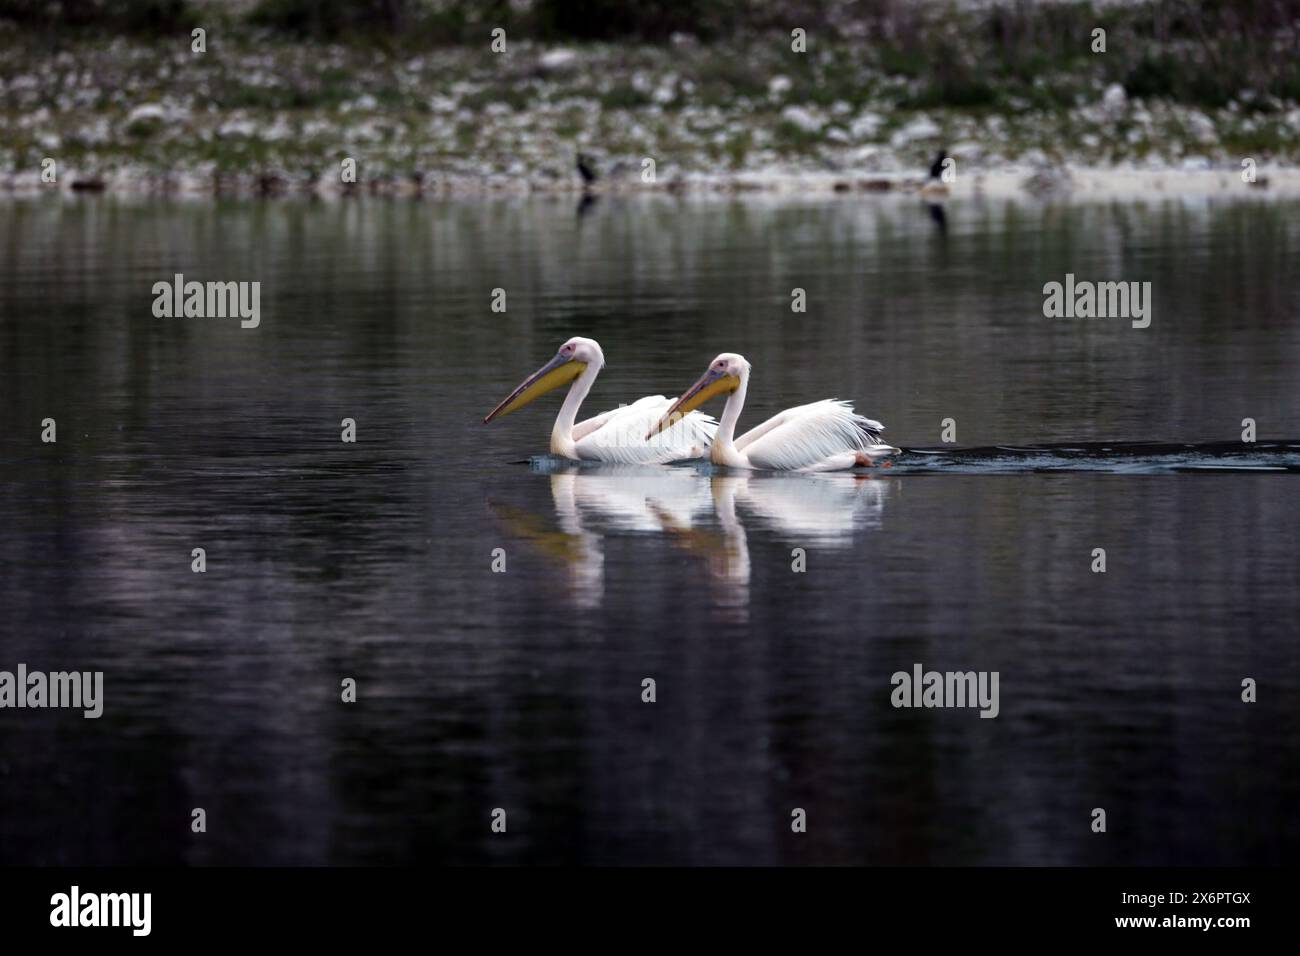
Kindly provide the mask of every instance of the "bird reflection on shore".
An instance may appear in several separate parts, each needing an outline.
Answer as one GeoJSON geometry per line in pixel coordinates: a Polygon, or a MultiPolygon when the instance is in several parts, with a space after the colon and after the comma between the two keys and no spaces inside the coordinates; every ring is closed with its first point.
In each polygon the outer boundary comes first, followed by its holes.
{"type": "Polygon", "coordinates": [[[562,574],[564,596],[577,609],[595,609],[603,603],[606,584],[605,539],[624,534],[655,533],[705,570],[711,605],[722,619],[742,623],[748,620],[751,568],[749,531],[779,538],[783,547],[843,548],[851,544],[855,534],[881,526],[886,501],[898,483],[888,479],[855,475],[759,475],[740,473],[706,473],[694,468],[623,465],[558,465],[547,462],[533,467],[548,474],[555,520],[490,498],[487,505],[505,529],[562,574]]]}

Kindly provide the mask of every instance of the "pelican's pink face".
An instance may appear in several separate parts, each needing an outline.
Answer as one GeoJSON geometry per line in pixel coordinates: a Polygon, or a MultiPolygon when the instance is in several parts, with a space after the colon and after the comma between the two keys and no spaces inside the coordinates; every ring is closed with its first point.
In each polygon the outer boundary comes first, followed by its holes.
{"type": "Polygon", "coordinates": [[[581,362],[587,365],[594,365],[602,368],[605,361],[599,344],[593,339],[575,336],[562,345],[557,355],[566,356],[569,360],[581,362]]]}
{"type": "Polygon", "coordinates": [[[713,360],[701,378],[677,400],[646,436],[647,440],[654,435],[663,431],[715,396],[732,393],[740,386],[749,368],[749,364],[741,355],[734,353],[722,353],[713,360]]]}
{"type": "Polygon", "coordinates": [[[743,356],[736,353],[722,353],[716,357],[710,365],[709,372],[722,375],[729,375],[736,379],[737,386],[744,373],[749,369],[749,364],[743,356]]]}
{"type": "Polygon", "coordinates": [[[572,382],[590,366],[600,368],[604,363],[603,354],[596,340],[580,337],[573,337],[562,345],[553,358],[521,383],[484,419],[484,424],[509,414],[530,403],[550,391],[572,382]]]}

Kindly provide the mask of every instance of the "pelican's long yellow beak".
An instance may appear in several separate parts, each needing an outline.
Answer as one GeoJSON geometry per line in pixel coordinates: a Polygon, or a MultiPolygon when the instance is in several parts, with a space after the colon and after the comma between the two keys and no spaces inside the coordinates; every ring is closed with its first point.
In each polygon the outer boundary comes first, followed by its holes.
{"type": "Polygon", "coordinates": [[[671,427],[692,411],[717,395],[731,393],[739,387],[741,381],[736,376],[710,368],[689,390],[678,399],[646,435],[647,440],[671,427]]]}
{"type": "Polygon", "coordinates": [[[586,363],[575,360],[568,360],[558,355],[526,379],[483,420],[485,424],[496,418],[509,414],[521,408],[547,393],[576,379],[587,367],[586,363]]]}

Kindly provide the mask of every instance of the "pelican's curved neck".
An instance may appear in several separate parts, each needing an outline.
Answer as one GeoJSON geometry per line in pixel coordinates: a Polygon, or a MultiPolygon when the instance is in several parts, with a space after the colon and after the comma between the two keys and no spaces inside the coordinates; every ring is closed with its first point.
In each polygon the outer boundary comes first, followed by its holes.
{"type": "Polygon", "coordinates": [[[578,410],[591,389],[602,366],[595,364],[588,364],[581,374],[574,380],[556,418],[551,437],[551,453],[570,458],[576,457],[573,433],[578,410]]]}
{"type": "Polygon", "coordinates": [[[713,448],[722,453],[734,452],[734,432],[746,398],[749,375],[747,369],[740,377],[740,384],[728,397],[713,442],[713,448]]]}

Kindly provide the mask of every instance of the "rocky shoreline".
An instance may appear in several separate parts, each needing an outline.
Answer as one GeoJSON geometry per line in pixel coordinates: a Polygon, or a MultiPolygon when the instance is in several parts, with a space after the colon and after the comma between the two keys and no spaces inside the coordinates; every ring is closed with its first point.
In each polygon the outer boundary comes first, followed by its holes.
{"type": "Polygon", "coordinates": [[[52,55],[18,36],[0,67],[0,194],[79,193],[270,196],[291,194],[436,196],[661,190],[717,193],[804,192],[852,195],[919,188],[938,149],[955,160],[951,195],[1294,194],[1300,169],[1300,103],[1246,93],[1217,109],[1131,95],[1119,84],[1071,76],[1072,106],[1006,94],[997,109],[918,106],[917,79],[866,63],[852,40],[820,41],[808,55],[792,54],[785,37],[755,37],[720,47],[681,37],[666,45],[512,43],[504,54],[484,46],[443,48],[407,55],[339,44],[286,44],[258,34],[216,34],[196,54],[185,35],[166,46],[117,38],[105,44],[77,43],[52,55]],[[576,167],[579,154],[587,157],[597,179],[586,183],[576,167]],[[1245,162],[1253,166],[1254,184],[1242,177],[1245,162]]]}

